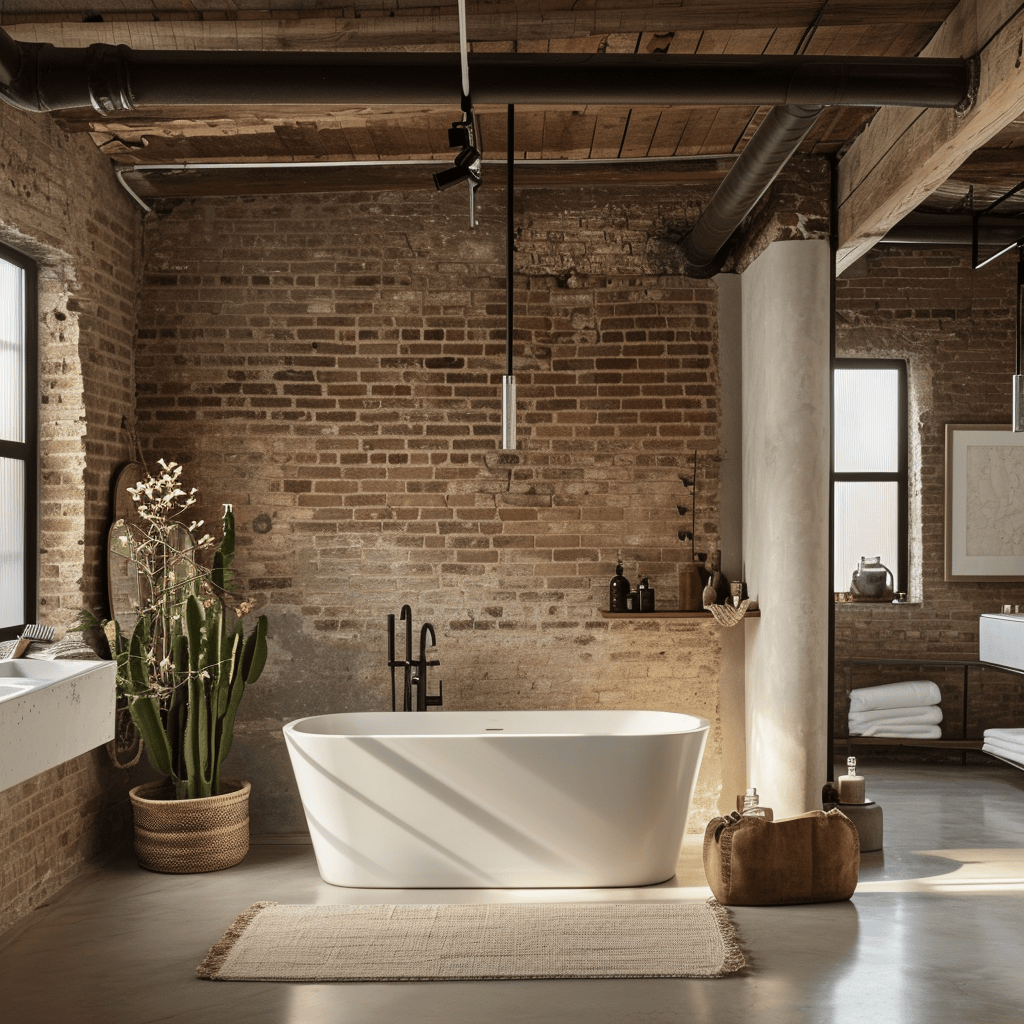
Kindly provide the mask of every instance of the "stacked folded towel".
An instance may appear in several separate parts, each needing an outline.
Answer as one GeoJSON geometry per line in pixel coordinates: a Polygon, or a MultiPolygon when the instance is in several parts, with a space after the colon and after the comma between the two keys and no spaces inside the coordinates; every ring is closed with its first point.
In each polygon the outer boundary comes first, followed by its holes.
{"type": "Polygon", "coordinates": [[[938,707],[942,693],[934,682],[926,680],[910,680],[852,690],[850,697],[849,735],[941,739],[942,710],[938,707]]]}
{"type": "Polygon", "coordinates": [[[983,751],[1014,762],[1024,767],[1024,728],[999,728],[984,730],[983,751]]]}

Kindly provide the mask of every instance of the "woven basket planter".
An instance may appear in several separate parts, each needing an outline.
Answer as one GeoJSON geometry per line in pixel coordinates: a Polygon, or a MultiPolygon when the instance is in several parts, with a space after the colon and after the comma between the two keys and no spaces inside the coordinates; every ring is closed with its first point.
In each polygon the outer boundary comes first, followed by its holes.
{"type": "Polygon", "coordinates": [[[222,785],[226,792],[216,796],[181,800],[173,800],[173,790],[163,780],[134,787],[130,792],[134,816],[134,846],[139,863],[143,868],[164,873],[198,873],[223,869],[237,864],[245,857],[249,847],[248,805],[250,782],[225,781],[222,785]]]}

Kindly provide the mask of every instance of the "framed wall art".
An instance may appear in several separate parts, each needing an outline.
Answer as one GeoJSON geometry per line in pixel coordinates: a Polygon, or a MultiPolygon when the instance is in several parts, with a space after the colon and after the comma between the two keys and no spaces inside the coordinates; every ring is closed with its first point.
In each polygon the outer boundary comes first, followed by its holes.
{"type": "Polygon", "coordinates": [[[1024,433],[1013,433],[1009,426],[946,424],[945,523],[945,581],[1024,581],[1024,433]]]}

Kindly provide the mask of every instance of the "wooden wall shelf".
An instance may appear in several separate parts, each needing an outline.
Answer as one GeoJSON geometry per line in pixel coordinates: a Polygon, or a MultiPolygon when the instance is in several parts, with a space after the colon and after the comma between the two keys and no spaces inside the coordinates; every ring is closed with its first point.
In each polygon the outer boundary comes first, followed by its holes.
{"type": "MultiPolygon", "coordinates": [[[[601,609],[600,614],[603,618],[617,620],[683,619],[712,619],[712,613],[708,611],[686,611],[672,610],[641,613],[629,612],[614,613],[601,609]]],[[[760,617],[760,611],[756,609],[746,611],[745,617],[760,617]]]]}
{"type": "Polygon", "coordinates": [[[982,750],[983,739],[930,739],[915,737],[867,736],[856,735],[836,737],[837,741],[846,744],[848,748],[854,746],[896,746],[962,750],[982,750]]]}

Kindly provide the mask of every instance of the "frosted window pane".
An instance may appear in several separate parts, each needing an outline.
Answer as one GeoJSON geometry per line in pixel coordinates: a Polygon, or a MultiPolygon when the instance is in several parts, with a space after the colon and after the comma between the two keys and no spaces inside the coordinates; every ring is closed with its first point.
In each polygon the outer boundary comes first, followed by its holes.
{"type": "Polygon", "coordinates": [[[898,472],[899,417],[899,372],[894,369],[837,369],[834,374],[835,444],[835,472],[898,472]]]}
{"type": "Polygon", "coordinates": [[[896,578],[894,590],[906,590],[898,576],[898,484],[894,482],[835,482],[834,537],[834,585],[836,591],[848,591],[853,573],[859,565],[861,557],[881,557],[882,563],[891,570],[896,578]]]}
{"type": "Polygon", "coordinates": [[[24,624],[26,618],[24,604],[25,571],[24,532],[25,484],[25,467],[22,461],[0,458],[0,628],[24,624]]]}
{"type": "Polygon", "coordinates": [[[0,257],[0,439],[21,443],[25,441],[25,423],[24,394],[25,388],[24,271],[0,257]]]}

